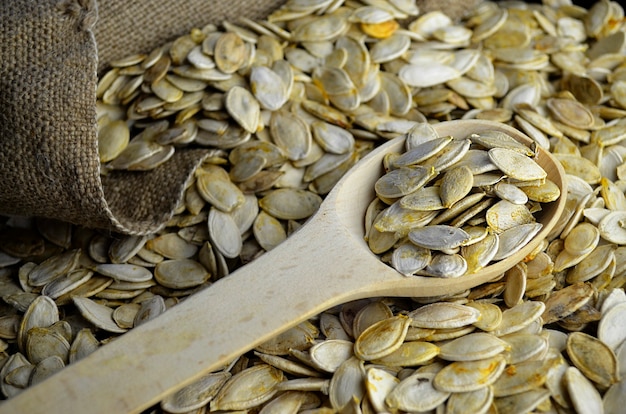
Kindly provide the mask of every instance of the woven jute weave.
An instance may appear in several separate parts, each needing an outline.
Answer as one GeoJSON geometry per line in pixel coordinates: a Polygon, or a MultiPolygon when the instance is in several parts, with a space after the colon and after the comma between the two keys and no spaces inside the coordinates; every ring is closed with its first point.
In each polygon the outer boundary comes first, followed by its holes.
{"type": "Polygon", "coordinates": [[[255,19],[262,18],[281,4],[282,0],[132,0],[10,0],[0,4],[0,214],[50,217],[82,225],[130,234],[152,233],[162,227],[171,216],[192,173],[207,153],[200,149],[177,150],[173,158],[162,166],[148,172],[116,172],[101,177],[98,157],[95,95],[98,73],[106,68],[109,61],[135,53],[145,52],[192,28],[245,16],[255,19]]]}

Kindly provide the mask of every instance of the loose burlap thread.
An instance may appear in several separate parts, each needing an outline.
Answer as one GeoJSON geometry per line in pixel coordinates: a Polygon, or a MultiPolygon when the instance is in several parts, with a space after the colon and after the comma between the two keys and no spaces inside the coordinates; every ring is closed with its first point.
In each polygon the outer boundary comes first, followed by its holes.
{"type": "Polygon", "coordinates": [[[285,0],[132,0],[10,0],[0,4],[0,214],[49,217],[85,226],[129,234],[147,234],[160,229],[171,217],[194,171],[207,154],[203,149],[179,149],[167,163],[149,172],[116,172],[100,177],[100,164],[98,159],[95,91],[99,72],[105,69],[111,60],[136,53],[145,52],[193,28],[226,20],[235,21],[241,16],[257,19],[265,17],[285,0]]]}

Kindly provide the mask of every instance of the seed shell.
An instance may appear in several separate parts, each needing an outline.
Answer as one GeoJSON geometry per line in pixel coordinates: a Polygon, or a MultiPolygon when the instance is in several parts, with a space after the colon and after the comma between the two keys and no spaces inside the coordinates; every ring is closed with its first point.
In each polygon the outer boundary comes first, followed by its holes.
{"type": "Polygon", "coordinates": [[[365,371],[363,361],[355,357],[352,357],[340,365],[331,378],[328,393],[332,407],[337,410],[343,410],[349,403],[354,398],[361,400],[366,391],[364,379],[368,376],[365,371]]]}
{"type": "Polygon", "coordinates": [[[210,410],[244,410],[267,401],[277,392],[276,386],[285,379],[281,371],[267,364],[261,364],[248,368],[230,377],[210,402],[210,410]]]}
{"type": "Polygon", "coordinates": [[[489,358],[473,361],[461,361],[453,362],[445,367],[435,375],[433,382],[435,388],[443,392],[466,392],[475,391],[493,384],[505,369],[506,362],[502,355],[497,355],[489,358]]]}
{"type": "Polygon", "coordinates": [[[353,355],[354,343],[350,341],[342,339],[328,339],[312,346],[309,350],[311,360],[318,368],[331,373],[336,371],[339,366],[353,355]]]}
{"type": "Polygon", "coordinates": [[[205,405],[216,395],[218,391],[231,376],[230,372],[220,372],[206,375],[189,385],[163,399],[160,404],[162,409],[172,413],[186,413],[205,405]]]}
{"type": "Polygon", "coordinates": [[[494,397],[504,397],[534,390],[541,387],[545,382],[547,378],[547,373],[553,361],[548,360],[539,360],[537,361],[529,361],[513,365],[513,364],[508,365],[501,375],[493,384],[494,397]]]}
{"type": "Polygon", "coordinates": [[[430,250],[415,245],[411,243],[404,243],[394,249],[391,258],[391,264],[397,271],[406,276],[410,276],[423,269],[431,262],[431,255],[430,250]]]}
{"type": "Polygon", "coordinates": [[[497,337],[518,331],[530,325],[535,320],[541,316],[544,311],[546,306],[543,302],[535,301],[526,301],[502,312],[502,321],[494,333],[497,337]]]}
{"type": "Polygon", "coordinates": [[[445,249],[452,249],[461,245],[469,240],[469,236],[463,229],[445,225],[433,225],[414,229],[409,232],[409,239],[416,245],[430,249],[440,250],[445,249]]]}
{"type": "Polygon", "coordinates": [[[453,340],[441,346],[439,356],[441,358],[450,361],[468,361],[484,359],[492,357],[501,353],[509,347],[506,342],[493,335],[485,333],[473,333],[453,340]]]}
{"type": "Polygon", "coordinates": [[[434,170],[420,166],[413,166],[411,167],[403,167],[389,172],[376,181],[374,188],[378,196],[384,198],[396,198],[405,196],[419,189],[434,176],[434,170]]]}
{"type": "Polygon", "coordinates": [[[626,331],[623,327],[623,321],[626,314],[626,302],[621,302],[606,310],[604,304],[602,310],[603,315],[599,322],[597,334],[598,339],[615,352],[626,340],[626,331]]]}
{"type": "Polygon", "coordinates": [[[259,206],[273,216],[280,219],[291,220],[297,220],[307,218],[313,214],[319,207],[322,201],[320,196],[308,191],[288,188],[274,190],[259,200],[259,206]]]}
{"type": "Polygon", "coordinates": [[[124,333],[127,329],[120,328],[113,319],[113,309],[109,307],[99,304],[89,298],[72,297],[73,302],[80,312],[83,317],[99,328],[112,333],[124,333]]]}
{"type": "Polygon", "coordinates": [[[210,275],[202,265],[196,261],[189,259],[177,259],[175,260],[167,260],[157,264],[154,270],[154,276],[158,283],[164,286],[175,289],[185,289],[201,285],[209,279],[210,275]]]}
{"type": "Polygon", "coordinates": [[[574,365],[588,378],[604,387],[608,387],[617,382],[619,378],[617,371],[617,360],[613,351],[605,344],[598,339],[582,332],[574,332],[569,335],[567,342],[567,352],[574,365]]]}
{"type": "Polygon", "coordinates": [[[385,400],[388,406],[393,409],[414,412],[421,412],[431,410],[443,403],[449,396],[450,392],[438,390],[433,383],[436,374],[430,373],[416,373],[401,381],[389,394],[385,400]]]}
{"type": "Polygon", "coordinates": [[[374,367],[369,367],[367,370],[366,384],[367,394],[369,400],[374,408],[379,412],[387,411],[389,408],[386,403],[385,400],[389,394],[397,385],[400,381],[397,377],[382,369],[374,367]]]}
{"type": "Polygon", "coordinates": [[[601,396],[597,389],[593,385],[590,380],[585,377],[576,367],[569,367],[566,371],[564,377],[564,382],[566,383],[570,398],[576,412],[603,412],[603,406],[601,396]]]}
{"type": "Polygon", "coordinates": [[[26,343],[29,331],[33,328],[37,327],[46,328],[59,321],[59,312],[57,306],[53,300],[46,296],[38,296],[29,305],[21,321],[17,334],[17,338],[18,344],[22,350],[26,350],[26,343]]]}
{"type": "Polygon", "coordinates": [[[358,336],[354,345],[354,352],[356,356],[363,360],[371,360],[381,358],[395,351],[402,345],[408,329],[411,323],[411,319],[403,315],[399,315],[375,323],[358,336]]]}
{"type": "Polygon", "coordinates": [[[505,148],[493,148],[489,150],[489,156],[492,162],[503,172],[510,177],[522,181],[544,180],[548,174],[534,160],[513,150],[505,148]]]}
{"type": "Polygon", "coordinates": [[[425,305],[407,314],[411,320],[410,325],[414,327],[441,329],[456,328],[465,326],[477,322],[480,318],[480,311],[474,308],[463,305],[442,302],[425,305]]]}

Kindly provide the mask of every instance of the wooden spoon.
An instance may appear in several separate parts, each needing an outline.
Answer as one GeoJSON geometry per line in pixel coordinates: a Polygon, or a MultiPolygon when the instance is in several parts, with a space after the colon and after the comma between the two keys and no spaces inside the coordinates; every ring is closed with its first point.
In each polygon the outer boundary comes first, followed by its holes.
{"type": "MultiPolygon", "coordinates": [[[[397,138],[376,149],[357,164],[335,187],[309,222],[283,244],[206,289],[195,294],[157,318],[132,330],[84,359],[65,368],[46,381],[32,387],[0,405],[0,413],[120,413],[139,412],[158,402],[169,394],[211,371],[220,369],[233,359],[283,331],[335,305],[359,298],[382,296],[434,296],[458,292],[486,282],[502,274],[530,253],[545,237],[555,224],[563,210],[565,197],[545,206],[538,219],[544,225],[539,234],[516,254],[476,273],[453,279],[402,276],[371,253],[363,237],[365,210],[374,197],[373,184],[382,174],[382,157],[388,152],[404,152],[404,138],[397,138]]],[[[468,120],[447,122],[435,125],[438,134],[465,137],[471,133],[492,129],[503,131],[529,145],[530,139],[511,127],[487,121],[468,120]]],[[[536,159],[565,195],[564,172],[557,161],[540,148],[536,159]]]]}

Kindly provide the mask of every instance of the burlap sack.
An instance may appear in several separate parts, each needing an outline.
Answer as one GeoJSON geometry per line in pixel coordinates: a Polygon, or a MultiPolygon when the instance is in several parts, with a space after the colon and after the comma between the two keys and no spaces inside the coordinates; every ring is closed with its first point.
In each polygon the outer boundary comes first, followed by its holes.
{"type": "Polygon", "coordinates": [[[0,212],[6,214],[35,215],[55,218],[87,226],[104,228],[126,233],[145,233],[155,231],[168,220],[180,197],[187,180],[204,155],[203,150],[181,150],[163,167],[144,173],[117,173],[100,178],[96,134],[95,111],[97,70],[106,67],[108,61],[137,52],[146,51],[196,26],[244,15],[258,19],[277,6],[277,1],[141,0],[103,0],[97,3],[92,0],[13,0],[1,2],[0,16],[0,212]]]}
{"type": "MultiPolygon", "coordinates": [[[[179,150],[165,165],[149,172],[120,172],[100,177],[96,134],[95,93],[98,71],[104,69],[111,60],[135,53],[148,51],[182,33],[210,22],[219,23],[225,19],[235,21],[241,14],[251,18],[261,18],[280,5],[284,0],[100,0],[11,0],[2,2],[0,8],[0,214],[50,217],[82,225],[131,234],[143,234],[156,231],[170,218],[194,169],[203,159],[205,152],[197,149],[179,150]]],[[[464,1],[463,8],[470,6],[464,1]]]]}

